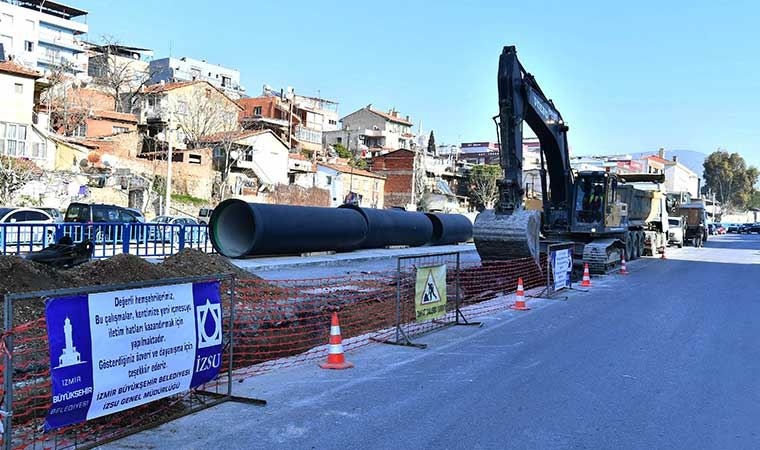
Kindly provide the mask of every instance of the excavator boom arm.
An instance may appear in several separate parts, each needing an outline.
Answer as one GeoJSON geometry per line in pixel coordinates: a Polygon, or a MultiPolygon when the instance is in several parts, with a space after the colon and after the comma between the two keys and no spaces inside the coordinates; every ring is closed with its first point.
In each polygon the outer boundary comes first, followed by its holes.
{"type": "Polygon", "coordinates": [[[521,206],[523,197],[522,162],[523,122],[527,123],[538,137],[546,166],[541,168],[542,185],[546,185],[546,177],[548,173],[550,196],[544,195],[545,217],[549,216],[549,209],[560,210],[568,204],[573,182],[566,136],[568,128],[552,101],[546,97],[533,76],[525,70],[517,57],[515,46],[505,46],[500,57],[498,77],[499,109],[498,124],[500,147],[500,163],[504,173],[499,188],[499,202],[497,206],[497,213],[509,213],[521,206]]]}

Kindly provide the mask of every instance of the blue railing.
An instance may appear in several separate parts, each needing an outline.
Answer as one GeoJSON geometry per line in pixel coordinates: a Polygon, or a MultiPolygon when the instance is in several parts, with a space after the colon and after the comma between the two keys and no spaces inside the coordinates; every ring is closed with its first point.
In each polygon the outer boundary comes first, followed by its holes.
{"type": "Polygon", "coordinates": [[[75,244],[89,239],[95,246],[93,258],[106,258],[122,253],[151,258],[163,258],[177,253],[186,248],[191,248],[210,253],[215,253],[208,237],[207,225],[181,225],[154,223],[94,223],[90,224],[72,223],[28,224],[20,223],[0,224],[0,255],[18,255],[42,249],[64,237],[70,237],[75,244]]]}

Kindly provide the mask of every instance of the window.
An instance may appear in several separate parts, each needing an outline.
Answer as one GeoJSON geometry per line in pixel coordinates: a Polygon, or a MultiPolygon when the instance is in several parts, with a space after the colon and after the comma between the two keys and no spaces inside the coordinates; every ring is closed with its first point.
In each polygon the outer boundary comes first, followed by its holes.
{"type": "Polygon", "coordinates": [[[196,164],[200,165],[201,163],[201,155],[197,154],[189,154],[188,157],[188,163],[191,164],[196,164]]]}
{"type": "Polygon", "coordinates": [[[244,161],[251,162],[253,161],[253,150],[249,149],[245,151],[242,158],[244,161]]]}
{"type": "Polygon", "coordinates": [[[19,83],[14,83],[14,89],[16,94],[22,94],[23,92],[23,84],[19,83]]]}
{"type": "Polygon", "coordinates": [[[180,100],[177,104],[177,113],[180,114],[184,115],[188,113],[189,109],[188,110],[188,105],[186,101],[180,100]]]}
{"type": "Polygon", "coordinates": [[[222,83],[221,81],[222,86],[227,87],[228,87],[231,85],[231,81],[230,77],[222,76],[222,83]]]}
{"type": "Polygon", "coordinates": [[[112,129],[113,134],[118,134],[125,133],[129,132],[129,129],[125,127],[115,126],[113,126],[112,129]]]}
{"type": "Polygon", "coordinates": [[[87,133],[87,123],[83,123],[78,125],[71,131],[71,136],[76,137],[86,137],[87,133]]]}
{"type": "Polygon", "coordinates": [[[25,156],[26,152],[27,126],[18,124],[8,123],[0,123],[0,153],[9,155],[10,156],[25,156]]]}
{"type": "Polygon", "coordinates": [[[30,41],[25,41],[25,51],[30,53],[34,51],[34,43],[30,41]]]}
{"type": "Polygon", "coordinates": [[[46,156],[46,147],[44,143],[34,142],[31,147],[31,157],[34,158],[45,158],[46,156]]]}
{"type": "Polygon", "coordinates": [[[335,125],[338,123],[334,120],[331,119],[328,121],[330,125],[335,125]]]}
{"type": "Polygon", "coordinates": [[[255,106],[253,112],[253,114],[257,116],[261,116],[262,112],[262,106],[255,106]]]}

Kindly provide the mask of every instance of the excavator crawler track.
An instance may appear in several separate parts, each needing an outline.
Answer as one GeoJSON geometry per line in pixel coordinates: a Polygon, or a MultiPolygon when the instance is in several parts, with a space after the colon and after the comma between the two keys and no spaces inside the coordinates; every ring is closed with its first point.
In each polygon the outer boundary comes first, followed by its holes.
{"type": "Polygon", "coordinates": [[[621,258],[622,250],[618,247],[620,241],[613,239],[600,239],[584,245],[583,262],[588,264],[590,272],[596,274],[605,274],[611,269],[617,266],[621,258]]]}

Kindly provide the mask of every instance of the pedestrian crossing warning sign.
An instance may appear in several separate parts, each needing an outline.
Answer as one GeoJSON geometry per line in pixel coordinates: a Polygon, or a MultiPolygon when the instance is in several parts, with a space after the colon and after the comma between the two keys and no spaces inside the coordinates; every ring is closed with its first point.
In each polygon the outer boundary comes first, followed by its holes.
{"type": "Polygon", "coordinates": [[[437,265],[439,266],[423,267],[417,268],[416,279],[415,300],[416,322],[422,322],[427,321],[442,317],[446,314],[446,302],[447,298],[446,289],[446,265],[437,265]]]}

